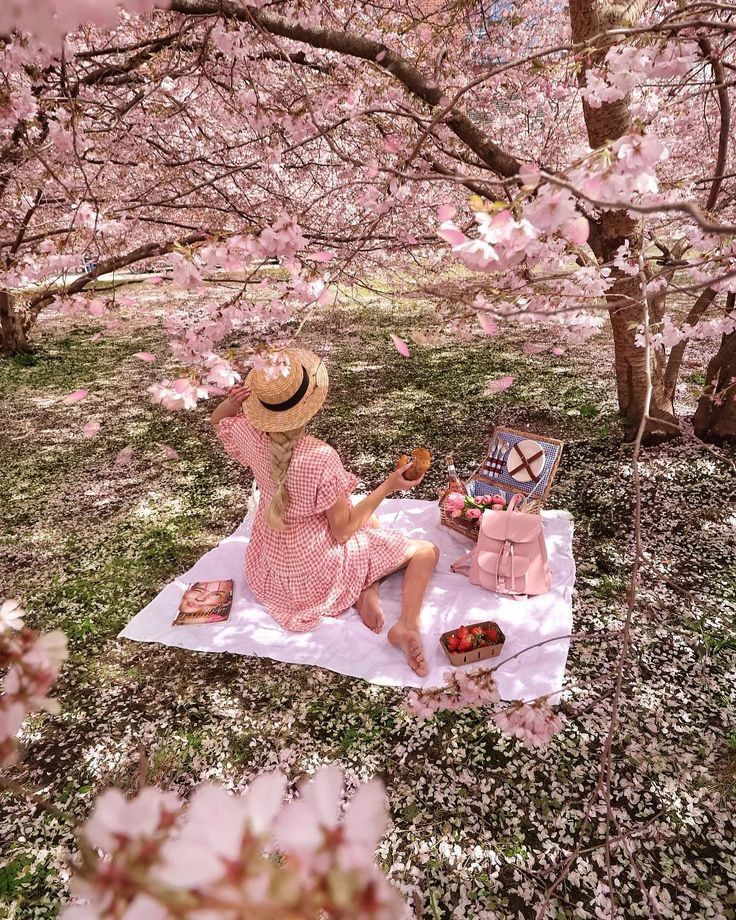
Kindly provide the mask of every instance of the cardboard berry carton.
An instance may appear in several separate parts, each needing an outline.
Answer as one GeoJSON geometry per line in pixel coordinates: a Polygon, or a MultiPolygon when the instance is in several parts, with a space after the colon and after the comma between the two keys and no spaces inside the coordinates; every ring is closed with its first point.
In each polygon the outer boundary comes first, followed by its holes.
{"type": "Polygon", "coordinates": [[[505,636],[498,624],[492,621],[484,621],[477,624],[463,625],[441,635],[440,643],[453,666],[458,666],[483,660],[498,656],[502,650],[505,640],[505,636]]]}

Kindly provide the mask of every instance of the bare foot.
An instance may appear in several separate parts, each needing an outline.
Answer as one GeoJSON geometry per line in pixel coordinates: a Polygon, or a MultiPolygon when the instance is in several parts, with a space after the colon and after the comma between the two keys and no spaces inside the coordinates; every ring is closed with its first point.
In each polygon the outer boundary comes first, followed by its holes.
{"type": "Polygon", "coordinates": [[[423,677],[427,675],[428,671],[420,635],[418,630],[410,628],[399,622],[389,630],[387,636],[390,643],[404,652],[409,665],[419,676],[423,677]]]}
{"type": "Polygon", "coordinates": [[[381,632],[384,624],[384,615],[380,604],[379,593],[379,586],[377,582],[364,589],[356,603],[356,607],[362,621],[369,629],[377,634],[381,632]]]}

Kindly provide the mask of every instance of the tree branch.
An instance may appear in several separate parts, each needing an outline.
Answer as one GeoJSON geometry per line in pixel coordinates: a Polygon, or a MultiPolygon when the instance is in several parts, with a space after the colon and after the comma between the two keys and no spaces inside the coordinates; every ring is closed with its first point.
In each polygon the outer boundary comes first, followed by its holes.
{"type": "Polygon", "coordinates": [[[720,119],[719,142],[715,172],[705,207],[707,211],[712,210],[716,204],[723,180],[726,166],[731,115],[730,101],[725,81],[725,74],[724,69],[720,61],[713,52],[713,47],[708,37],[699,37],[698,44],[704,56],[710,63],[713,69],[720,111],[720,119]]]}
{"type": "MultiPolygon", "coordinates": [[[[445,94],[440,87],[406,59],[381,43],[350,33],[328,28],[304,26],[262,9],[238,7],[229,0],[173,0],[171,7],[173,11],[193,16],[221,15],[256,25],[266,32],[326,50],[369,61],[395,77],[413,94],[432,107],[443,105],[445,94]]],[[[496,144],[462,110],[456,109],[446,115],[444,123],[486,163],[498,175],[509,178],[518,174],[519,162],[496,144]]]]}
{"type": "MultiPolygon", "coordinates": [[[[102,261],[92,270],[87,272],[64,289],[64,295],[72,295],[81,291],[91,282],[95,280],[100,276],[135,263],[144,259],[169,253],[179,246],[186,246],[205,241],[210,235],[201,231],[183,238],[160,243],[150,243],[144,244],[125,254],[102,261]]],[[[41,311],[53,301],[57,294],[46,292],[40,292],[28,302],[28,312],[27,322],[30,327],[41,311]]]]}

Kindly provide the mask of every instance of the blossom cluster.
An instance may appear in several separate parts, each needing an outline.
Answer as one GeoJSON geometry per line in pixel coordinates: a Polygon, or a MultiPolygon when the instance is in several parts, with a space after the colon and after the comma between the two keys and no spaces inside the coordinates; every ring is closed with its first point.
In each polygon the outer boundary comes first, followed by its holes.
{"type": "Polygon", "coordinates": [[[8,34],[16,30],[27,33],[39,41],[53,47],[60,45],[64,34],[82,23],[94,24],[103,27],[109,27],[115,24],[123,6],[128,12],[141,13],[149,12],[156,7],[166,7],[170,4],[164,0],[5,0],[0,6],[0,34],[8,34]]]}
{"type": "Polygon", "coordinates": [[[563,729],[563,721],[561,716],[553,711],[548,702],[547,698],[543,697],[531,703],[516,702],[509,708],[493,714],[493,718],[497,726],[502,732],[520,740],[529,747],[543,746],[549,742],[553,736],[563,729]]]}
{"type": "Polygon", "coordinates": [[[243,794],[235,795],[212,783],[199,786],[187,806],[176,794],[148,786],[130,801],[117,789],[108,790],[98,798],[94,812],[80,833],[82,860],[73,883],[73,894],[82,902],[66,907],[63,920],[121,917],[154,920],[175,916],[208,916],[224,920],[248,917],[254,920],[284,920],[295,917],[355,918],[359,920],[395,920],[406,912],[401,899],[374,862],[376,846],[387,825],[386,795],[381,781],[373,780],[359,787],[341,818],[342,770],[330,766],[320,769],[293,800],[284,803],[286,780],[281,772],[263,773],[253,780],[243,794]]]}
{"type": "MultiPolygon", "coordinates": [[[[447,671],[444,676],[446,682],[445,686],[413,691],[409,694],[406,707],[409,712],[421,719],[431,718],[438,710],[457,710],[500,703],[500,697],[495,678],[495,668],[482,668],[471,672],[459,670],[447,671]]],[[[546,696],[528,703],[516,700],[511,705],[492,713],[491,717],[497,728],[504,733],[520,740],[528,747],[542,746],[548,743],[554,735],[562,730],[563,724],[561,716],[553,711],[546,696]]]]}
{"type": "Polygon", "coordinates": [[[693,65],[695,58],[694,50],[686,45],[674,44],[664,44],[660,46],[615,45],[608,51],[602,67],[588,70],[586,74],[586,84],[581,94],[591,107],[598,108],[605,104],[624,99],[642,80],[669,79],[686,75],[693,65]]]}
{"type": "Polygon", "coordinates": [[[0,765],[8,765],[17,758],[17,735],[23,721],[29,713],[44,710],[55,713],[59,711],[58,703],[48,696],[66,656],[66,638],[59,630],[42,635],[24,626],[22,617],[24,613],[16,600],[5,600],[0,607],[0,667],[7,668],[0,695],[0,765]]]}
{"type": "Polygon", "coordinates": [[[447,671],[444,675],[445,686],[411,691],[408,696],[406,706],[408,711],[422,719],[432,717],[438,710],[457,710],[470,707],[477,707],[499,702],[500,697],[496,683],[494,669],[479,669],[471,672],[460,670],[447,671]]]}
{"type": "MultiPolygon", "coordinates": [[[[450,245],[452,253],[470,270],[503,276],[502,289],[518,291],[514,303],[499,298],[494,304],[481,297],[480,307],[484,329],[496,332],[495,319],[519,313],[521,322],[548,321],[562,324],[572,341],[581,342],[599,330],[602,320],[585,307],[605,295],[614,281],[610,265],[579,264],[581,260],[573,256],[587,243],[590,229],[584,210],[622,208],[628,202],[647,200],[659,190],[655,167],[669,155],[666,147],[654,132],[626,134],[596,150],[592,150],[569,169],[562,185],[558,177],[544,173],[535,163],[522,164],[519,175],[523,185],[513,202],[489,202],[475,195],[470,201],[477,232],[471,237],[454,221],[455,209],[444,205],[438,209],[438,235],[450,245]]],[[[625,261],[623,253],[619,253],[615,265],[625,261]]],[[[631,272],[638,273],[638,266],[631,266],[631,272]]]]}

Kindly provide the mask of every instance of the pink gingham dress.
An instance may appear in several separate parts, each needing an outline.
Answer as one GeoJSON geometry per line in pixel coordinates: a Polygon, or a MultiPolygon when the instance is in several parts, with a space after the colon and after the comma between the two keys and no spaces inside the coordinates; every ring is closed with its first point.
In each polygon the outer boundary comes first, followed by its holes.
{"type": "Polygon", "coordinates": [[[409,538],[399,532],[366,525],[342,545],[332,535],[326,513],[342,495],[349,496],[357,485],[357,478],[346,471],[336,451],[324,442],[307,435],[302,436],[295,445],[286,480],[290,501],[284,520],[284,531],[276,531],[266,525],[265,512],[275,491],[270,472],[270,442],[268,434],[257,430],[243,415],[225,418],[219,422],[218,433],[228,453],[253,471],[261,496],[245,557],[246,579],[255,597],[283,628],[295,631],[310,631],[326,616],[337,617],[353,606],[363,589],[401,566],[408,556],[409,538]]]}

